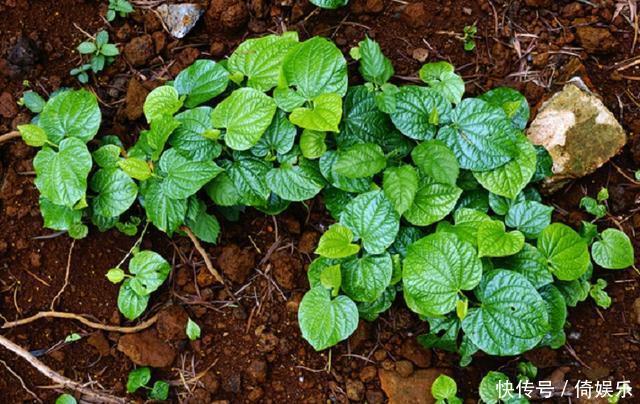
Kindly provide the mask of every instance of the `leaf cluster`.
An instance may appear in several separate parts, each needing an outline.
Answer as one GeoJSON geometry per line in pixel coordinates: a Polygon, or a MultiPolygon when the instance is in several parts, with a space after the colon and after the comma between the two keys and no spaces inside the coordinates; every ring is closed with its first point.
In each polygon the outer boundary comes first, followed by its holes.
{"type": "Polygon", "coordinates": [[[85,63],[78,67],[71,70],[70,74],[77,77],[80,82],[84,84],[88,82],[89,78],[89,72],[98,73],[103,70],[105,66],[111,64],[119,54],[119,50],[115,44],[109,43],[109,35],[107,31],[102,30],[97,33],[95,37],[83,42],[78,45],[77,49],[80,54],[88,58],[88,63],[85,63]]]}
{"type": "Polygon", "coordinates": [[[125,0],[109,0],[109,3],[106,15],[106,19],[110,22],[114,20],[118,16],[125,19],[128,15],[134,11],[133,7],[129,1],[125,0]]]}

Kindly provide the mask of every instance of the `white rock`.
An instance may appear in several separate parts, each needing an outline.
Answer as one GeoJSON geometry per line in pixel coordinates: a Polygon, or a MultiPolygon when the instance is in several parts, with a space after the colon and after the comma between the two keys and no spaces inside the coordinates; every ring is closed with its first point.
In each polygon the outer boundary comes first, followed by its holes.
{"type": "Polygon", "coordinates": [[[156,10],[163,22],[165,26],[173,37],[180,39],[187,35],[187,34],[197,23],[204,11],[204,8],[198,4],[184,3],[182,4],[161,4],[156,10]]]}
{"type": "Polygon", "coordinates": [[[580,79],[574,79],[544,103],[527,131],[527,136],[534,144],[544,146],[553,159],[553,176],[545,180],[545,187],[552,192],[562,187],[566,182],[592,173],[620,151],[627,141],[626,133],[620,124],[598,97],[589,91],[580,79]]]}

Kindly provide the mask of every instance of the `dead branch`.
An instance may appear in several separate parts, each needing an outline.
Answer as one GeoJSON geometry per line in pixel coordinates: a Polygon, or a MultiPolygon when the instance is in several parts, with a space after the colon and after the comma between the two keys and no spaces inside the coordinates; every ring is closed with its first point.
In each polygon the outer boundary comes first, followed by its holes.
{"type": "Polygon", "coordinates": [[[135,326],[126,327],[122,326],[108,325],[91,321],[85,317],[74,313],[50,311],[47,312],[39,312],[33,316],[18,320],[4,323],[1,327],[3,329],[11,328],[24,325],[43,318],[50,318],[73,319],[89,327],[109,332],[130,333],[135,333],[148,328],[157,322],[157,314],[147,320],[135,326]]]}
{"type": "Polygon", "coordinates": [[[63,293],[67,286],[69,282],[70,271],[72,254],[75,244],[76,240],[73,239],[69,249],[65,274],[64,283],[63,285],[51,302],[50,307],[50,311],[55,311],[55,306],[58,300],[63,293]]]}
{"type": "Polygon", "coordinates": [[[39,371],[43,375],[60,385],[64,388],[82,393],[86,401],[101,403],[126,404],[126,398],[117,397],[106,393],[98,392],[85,387],[79,383],[74,381],[59,374],[37,359],[26,350],[11,341],[0,334],[0,345],[22,358],[39,371]]]}
{"type": "Polygon", "coordinates": [[[20,138],[21,134],[17,131],[12,131],[5,134],[1,135],[0,136],[0,143],[11,140],[16,138],[20,138]]]}

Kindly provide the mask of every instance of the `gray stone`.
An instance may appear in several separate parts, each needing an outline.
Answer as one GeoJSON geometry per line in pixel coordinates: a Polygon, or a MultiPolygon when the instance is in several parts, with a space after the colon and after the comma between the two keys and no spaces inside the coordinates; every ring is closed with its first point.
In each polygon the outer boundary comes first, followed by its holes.
{"type": "Polygon", "coordinates": [[[544,182],[543,187],[550,192],[556,191],[569,181],[592,173],[620,151],[627,142],[627,136],[621,125],[598,97],[589,91],[580,79],[573,79],[560,91],[543,104],[527,132],[527,136],[534,144],[544,146],[553,159],[553,175],[544,182]]]}
{"type": "Polygon", "coordinates": [[[173,37],[180,39],[187,35],[196,24],[204,12],[204,8],[198,4],[185,3],[181,4],[163,4],[156,9],[157,12],[165,26],[173,37]]]}

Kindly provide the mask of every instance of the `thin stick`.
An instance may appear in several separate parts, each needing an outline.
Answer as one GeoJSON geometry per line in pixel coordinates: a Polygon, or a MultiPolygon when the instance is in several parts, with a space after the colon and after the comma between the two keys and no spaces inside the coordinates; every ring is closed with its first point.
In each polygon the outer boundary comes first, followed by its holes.
{"type": "Polygon", "coordinates": [[[125,404],[127,399],[118,397],[105,393],[96,392],[74,381],[59,374],[37,359],[27,351],[0,334],[0,345],[22,358],[44,375],[64,388],[79,392],[86,396],[84,400],[95,402],[104,403],[125,404]]]}
{"type": "Polygon", "coordinates": [[[10,367],[8,365],[5,361],[1,360],[0,359],[0,363],[19,381],[23,389],[33,397],[38,403],[42,403],[43,401],[32,391],[27,387],[23,379],[10,367]]]}
{"type": "Polygon", "coordinates": [[[69,282],[70,269],[71,265],[71,261],[73,249],[77,240],[73,239],[69,249],[66,268],[64,284],[53,299],[50,305],[50,310],[55,312],[55,306],[58,300],[63,293],[67,286],[69,282]]]}
{"type": "Polygon", "coordinates": [[[0,143],[11,140],[17,138],[18,138],[21,136],[19,132],[17,131],[12,131],[5,134],[1,135],[0,136],[0,143]]]}
{"type": "Polygon", "coordinates": [[[209,271],[219,283],[221,283],[229,296],[240,306],[240,304],[235,294],[231,291],[221,275],[213,266],[208,254],[202,246],[197,238],[193,233],[190,228],[186,226],[182,226],[181,230],[186,233],[194,245],[196,249],[203,258],[205,262],[205,265],[209,271]]]}
{"type": "Polygon", "coordinates": [[[110,325],[94,322],[80,315],[73,313],[51,311],[47,312],[39,312],[33,316],[18,320],[4,323],[0,328],[4,329],[11,328],[27,324],[42,318],[50,318],[73,319],[89,327],[109,332],[130,333],[135,333],[143,330],[155,324],[157,320],[157,315],[155,315],[149,319],[135,326],[127,327],[110,325]]]}

